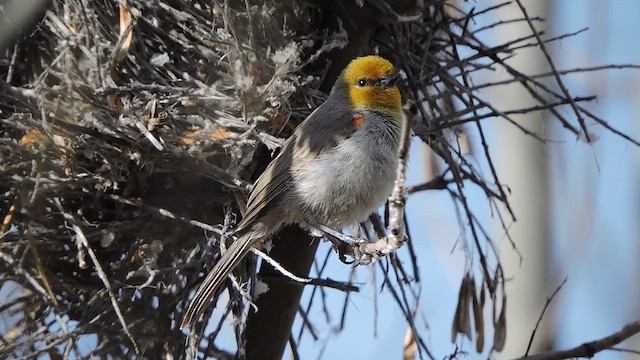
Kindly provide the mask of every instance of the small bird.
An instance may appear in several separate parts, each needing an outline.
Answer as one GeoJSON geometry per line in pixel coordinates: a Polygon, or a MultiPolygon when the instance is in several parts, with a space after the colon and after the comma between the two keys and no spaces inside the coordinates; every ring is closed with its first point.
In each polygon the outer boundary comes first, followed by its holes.
{"type": "Polygon", "coordinates": [[[255,183],[250,193],[245,214],[234,233],[238,237],[225,252],[197,290],[187,309],[180,329],[190,326],[200,317],[222,283],[253,247],[265,241],[283,225],[295,223],[308,230],[319,224],[336,229],[364,220],[382,204],[392,191],[396,171],[402,118],[400,92],[396,85],[399,75],[389,61],[374,55],[356,58],[349,63],[335,83],[327,99],[300,124],[284,145],[281,151],[255,183]]]}

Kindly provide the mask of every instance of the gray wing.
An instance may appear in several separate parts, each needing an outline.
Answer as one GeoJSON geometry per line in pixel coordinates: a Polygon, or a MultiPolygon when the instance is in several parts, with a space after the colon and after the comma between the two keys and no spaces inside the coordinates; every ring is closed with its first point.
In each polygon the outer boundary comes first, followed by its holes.
{"type": "Polygon", "coordinates": [[[354,116],[362,116],[342,107],[326,102],[321,105],[304,120],[285,143],[279,155],[272,161],[264,172],[256,181],[249,196],[246,214],[238,225],[236,231],[246,230],[255,220],[259,218],[264,210],[292,187],[291,164],[294,158],[298,161],[307,162],[324,153],[333,149],[339,143],[350,136],[358,127],[353,125],[354,116]],[[322,118],[317,114],[322,113],[322,118]]]}

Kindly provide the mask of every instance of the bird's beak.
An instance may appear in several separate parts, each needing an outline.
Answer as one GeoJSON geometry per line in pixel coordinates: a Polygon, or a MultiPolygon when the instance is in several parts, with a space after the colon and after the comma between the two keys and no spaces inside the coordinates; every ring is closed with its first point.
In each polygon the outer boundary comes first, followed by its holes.
{"type": "Polygon", "coordinates": [[[393,87],[400,78],[400,74],[399,73],[395,73],[393,74],[388,76],[382,79],[381,83],[383,87],[387,88],[392,87],[393,87]]]}

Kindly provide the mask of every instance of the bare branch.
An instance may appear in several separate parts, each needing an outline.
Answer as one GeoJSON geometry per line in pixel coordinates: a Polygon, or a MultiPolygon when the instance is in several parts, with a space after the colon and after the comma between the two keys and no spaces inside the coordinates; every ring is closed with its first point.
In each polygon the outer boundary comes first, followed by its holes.
{"type": "Polygon", "coordinates": [[[626,324],[621,330],[600,339],[585,343],[573,348],[567,350],[553,351],[534,355],[526,356],[516,359],[517,360],[559,360],[575,358],[590,358],[599,352],[613,348],[616,345],[640,332],[640,320],[626,324]]]}
{"type": "Polygon", "coordinates": [[[528,356],[530,350],[534,340],[536,332],[548,307],[556,295],[567,282],[567,278],[565,278],[552,294],[551,296],[547,298],[545,305],[533,330],[525,352],[525,357],[528,356]]]}

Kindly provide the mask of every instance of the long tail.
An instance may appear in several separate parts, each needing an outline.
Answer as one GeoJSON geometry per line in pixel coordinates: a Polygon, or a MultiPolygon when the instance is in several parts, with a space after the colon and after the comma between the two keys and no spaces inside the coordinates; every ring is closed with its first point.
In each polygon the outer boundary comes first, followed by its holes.
{"type": "Polygon", "coordinates": [[[256,241],[255,237],[250,233],[239,238],[228,248],[219,261],[208,274],[196,292],[186,311],[180,327],[180,330],[190,326],[197,321],[211,301],[218,287],[224,282],[227,277],[250,250],[256,241]]]}

